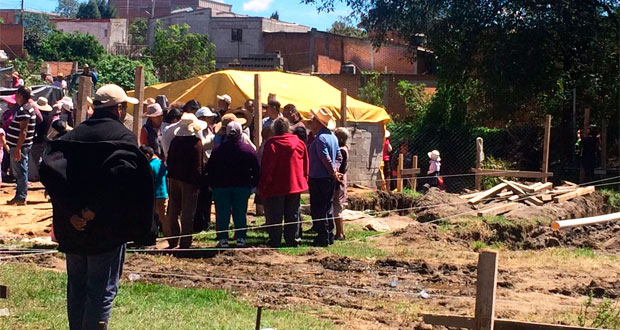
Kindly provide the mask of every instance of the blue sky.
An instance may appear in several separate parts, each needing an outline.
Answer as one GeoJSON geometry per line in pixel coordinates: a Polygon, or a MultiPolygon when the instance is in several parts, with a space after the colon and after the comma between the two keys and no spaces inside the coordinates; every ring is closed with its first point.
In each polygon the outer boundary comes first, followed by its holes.
{"type": "MultiPolygon", "coordinates": [[[[317,13],[316,6],[300,4],[300,0],[222,0],[220,1],[233,5],[233,12],[254,16],[268,16],[274,11],[278,10],[281,20],[296,23],[323,30],[329,29],[334,21],[340,16],[345,16],[350,13],[350,9],[344,5],[339,3],[336,7],[334,12],[328,13],[317,13]]],[[[25,7],[28,9],[48,11],[53,11],[57,5],[57,0],[25,0],[25,7]]],[[[0,8],[19,8],[21,0],[4,0],[0,2],[0,8]]]]}

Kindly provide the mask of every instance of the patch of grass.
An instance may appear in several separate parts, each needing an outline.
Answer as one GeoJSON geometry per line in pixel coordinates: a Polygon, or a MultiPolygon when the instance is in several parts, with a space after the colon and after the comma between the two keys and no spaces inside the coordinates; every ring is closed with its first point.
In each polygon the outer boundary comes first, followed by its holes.
{"type": "Polygon", "coordinates": [[[506,244],[504,242],[498,241],[490,245],[489,248],[496,250],[504,250],[506,248],[506,244]]]}
{"type": "Polygon", "coordinates": [[[515,224],[509,220],[505,219],[503,215],[498,215],[500,216],[486,216],[480,217],[482,221],[488,224],[497,224],[503,226],[514,226],[515,224]]]}
{"type": "Polygon", "coordinates": [[[408,198],[415,199],[419,198],[419,197],[423,196],[423,194],[410,188],[405,187],[403,190],[402,195],[408,198]]]}
{"type": "MultiPolygon", "coordinates": [[[[110,322],[110,329],[132,329],[141,330],[164,329],[249,329],[254,327],[256,308],[245,302],[239,300],[222,290],[185,289],[153,284],[122,282],[110,322]]],[[[30,265],[3,265],[0,269],[0,282],[10,284],[11,294],[9,299],[0,301],[0,308],[9,308],[13,316],[0,318],[0,329],[67,329],[67,323],[65,303],[66,287],[66,274],[57,272],[42,270],[30,265]]],[[[262,326],[283,329],[334,329],[333,325],[326,321],[291,309],[289,310],[264,310],[262,326]]]]}
{"type": "Polygon", "coordinates": [[[417,218],[417,214],[413,211],[412,211],[408,214],[408,218],[409,217],[413,219],[416,219],[417,218]]]}
{"type": "Polygon", "coordinates": [[[473,250],[473,251],[477,252],[488,247],[487,244],[481,241],[474,241],[471,246],[473,250]]]}
{"type": "Polygon", "coordinates": [[[593,258],[596,256],[594,251],[590,248],[578,248],[574,250],[574,252],[575,256],[580,257],[593,258]]]}
{"type": "Polygon", "coordinates": [[[309,204],[309,195],[307,194],[301,194],[300,197],[300,204],[305,205],[305,204],[309,204]]]}
{"type": "Polygon", "coordinates": [[[441,221],[438,227],[438,230],[443,233],[449,232],[449,231],[453,230],[455,226],[451,224],[452,223],[445,221],[441,221]]]}
{"type": "Polygon", "coordinates": [[[577,318],[579,326],[597,328],[616,329],[620,329],[620,307],[617,302],[605,298],[599,305],[595,305],[592,292],[590,292],[589,296],[582,304],[579,314],[577,318]]]}
{"type": "Polygon", "coordinates": [[[620,211],[620,192],[608,189],[603,189],[602,188],[601,193],[608,196],[607,202],[611,212],[616,212],[620,211]]]}

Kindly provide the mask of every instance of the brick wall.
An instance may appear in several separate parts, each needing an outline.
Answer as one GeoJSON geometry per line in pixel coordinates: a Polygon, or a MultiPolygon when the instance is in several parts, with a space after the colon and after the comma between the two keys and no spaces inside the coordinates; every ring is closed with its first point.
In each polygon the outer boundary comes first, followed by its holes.
{"type": "Polygon", "coordinates": [[[2,24],[0,30],[0,39],[2,42],[0,45],[0,49],[4,50],[9,58],[13,59],[16,57],[22,57],[24,53],[23,46],[23,38],[24,32],[23,28],[21,24],[2,24]]]}
{"type": "Polygon", "coordinates": [[[288,34],[282,33],[266,33],[263,35],[264,49],[265,53],[274,53],[279,51],[284,59],[284,71],[301,72],[310,72],[312,64],[310,58],[310,52],[309,47],[311,38],[309,33],[292,33],[288,34]],[[286,38],[279,37],[283,35],[287,35],[286,38]]]}
{"type": "Polygon", "coordinates": [[[349,169],[347,175],[349,184],[360,184],[369,187],[378,187],[378,183],[380,179],[379,167],[382,161],[382,153],[384,133],[384,128],[382,123],[348,123],[347,127],[351,135],[349,142],[349,169]]]}
{"type": "Polygon", "coordinates": [[[339,74],[341,70],[341,62],[322,55],[318,55],[317,63],[317,67],[315,69],[316,72],[330,74],[339,74]]]}
{"type": "Polygon", "coordinates": [[[46,72],[50,74],[54,77],[55,77],[59,74],[57,73],[62,73],[65,77],[69,76],[72,72],[73,64],[73,62],[60,62],[46,61],[43,65],[48,71],[46,72]]]}

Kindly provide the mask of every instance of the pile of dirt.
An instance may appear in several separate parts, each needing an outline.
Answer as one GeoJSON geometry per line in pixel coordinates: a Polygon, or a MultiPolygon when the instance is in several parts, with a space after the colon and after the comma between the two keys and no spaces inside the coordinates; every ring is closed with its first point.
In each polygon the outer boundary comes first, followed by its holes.
{"type": "Polygon", "coordinates": [[[542,206],[532,206],[534,207],[523,206],[505,213],[504,218],[511,220],[526,220],[540,218],[555,220],[572,219],[600,215],[609,213],[608,202],[607,204],[608,196],[597,192],[587,195],[578,197],[568,201],[560,203],[549,203],[542,206]]]}
{"type": "Polygon", "coordinates": [[[385,211],[402,210],[399,214],[409,214],[408,210],[403,210],[414,207],[417,198],[394,192],[362,190],[349,193],[348,202],[348,209],[362,211],[366,210],[385,211]]]}
{"type": "Polygon", "coordinates": [[[425,222],[452,217],[456,215],[466,215],[470,212],[473,212],[473,208],[468,204],[466,200],[460,199],[458,194],[452,194],[436,188],[430,188],[423,196],[415,200],[413,204],[416,208],[414,211],[416,213],[418,222],[425,222]]]}

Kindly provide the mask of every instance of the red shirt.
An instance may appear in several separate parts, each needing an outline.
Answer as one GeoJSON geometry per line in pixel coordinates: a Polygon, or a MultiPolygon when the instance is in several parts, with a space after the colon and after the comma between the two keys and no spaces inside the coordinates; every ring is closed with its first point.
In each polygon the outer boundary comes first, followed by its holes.
{"type": "Polygon", "coordinates": [[[261,174],[258,189],[261,198],[266,198],[276,196],[281,196],[289,194],[300,193],[308,189],[308,179],[309,165],[307,149],[303,141],[293,134],[287,133],[286,134],[269,138],[265,143],[261,161],[261,174]]]}

